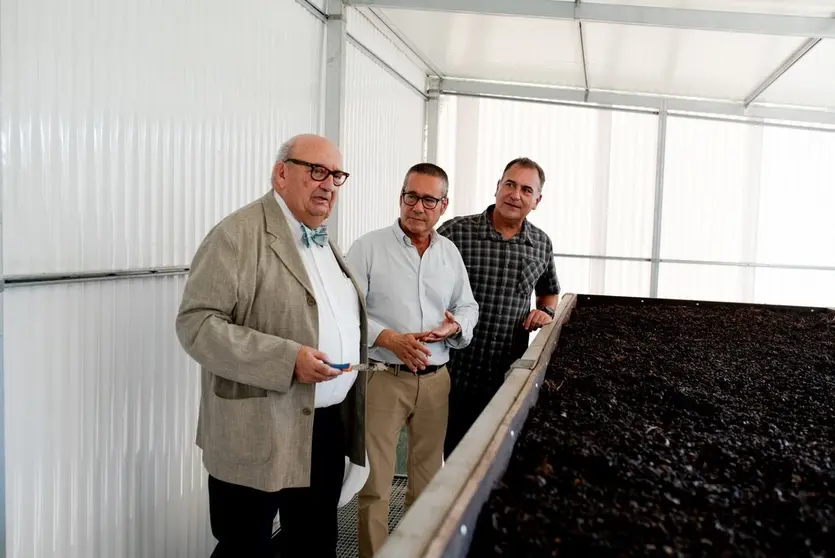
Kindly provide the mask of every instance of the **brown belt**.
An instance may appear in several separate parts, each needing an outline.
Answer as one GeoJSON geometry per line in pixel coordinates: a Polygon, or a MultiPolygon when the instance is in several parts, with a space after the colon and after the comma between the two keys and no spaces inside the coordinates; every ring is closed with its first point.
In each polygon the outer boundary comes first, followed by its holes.
{"type": "Polygon", "coordinates": [[[420,376],[434,373],[447,365],[427,365],[424,370],[419,370],[415,373],[404,364],[397,364],[387,363],[370,359],[371,362],[375,362],[386,365],[389,371],[396,375],[402,372],[420,376]]]}

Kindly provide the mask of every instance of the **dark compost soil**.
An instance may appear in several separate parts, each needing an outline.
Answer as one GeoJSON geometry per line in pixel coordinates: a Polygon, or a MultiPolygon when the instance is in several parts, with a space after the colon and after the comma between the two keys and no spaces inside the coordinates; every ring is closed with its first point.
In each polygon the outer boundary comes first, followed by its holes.
{"type": "Polygon", "coordinates": [[[710,307],[689,305],[602,305],[583,308],[582,303],[563,331],[536,405],[531,411],[504,476],[481,511],[469,555],[474,557],[603,556],[835,556],[835,323],[831,314],[724,305],[710,307]]]}

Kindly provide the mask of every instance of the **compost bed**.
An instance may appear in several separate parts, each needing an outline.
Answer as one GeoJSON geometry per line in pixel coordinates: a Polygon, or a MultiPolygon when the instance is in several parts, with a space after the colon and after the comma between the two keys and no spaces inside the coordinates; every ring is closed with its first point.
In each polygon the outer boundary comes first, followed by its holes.
{"type": "Polygon", "coordinates": [[[504,475],[481,510],[469,552],[472,557],[605,556],[835,556],[835,321],[832,313],[736,305],[648,304],[613,302],[580,306],[564,327],[536,405],[532,408],[504,475]]]}

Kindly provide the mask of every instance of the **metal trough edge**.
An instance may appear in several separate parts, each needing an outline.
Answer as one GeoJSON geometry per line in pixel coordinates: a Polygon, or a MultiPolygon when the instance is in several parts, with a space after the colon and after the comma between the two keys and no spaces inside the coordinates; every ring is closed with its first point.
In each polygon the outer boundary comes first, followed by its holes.
{"type": "Polygon", "coordinates": [[[558,342],[562,327],[569,319],[577,303],[576,294],[566,294],[561,298],[554,320],[539,333],[522,357],[514,365],[524,365],[510,370],[502,386],[438,473],[411,507],[375,558],[446,558],[467,556],[476,520],[492,489],[504,474],[517,438],[531,408],[536,402],[545,372],[558,342]]]}

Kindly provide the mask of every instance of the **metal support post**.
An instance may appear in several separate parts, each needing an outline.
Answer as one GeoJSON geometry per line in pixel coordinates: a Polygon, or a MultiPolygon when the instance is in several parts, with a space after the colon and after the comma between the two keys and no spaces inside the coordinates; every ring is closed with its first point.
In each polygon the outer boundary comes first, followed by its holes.
{"type": "Polygon", "coordinates": [[[660,257],[662,224],[664,178],[667,135],[667,111],[666,104],[662,104],[658,116],[657,154],[654,205],[654,212],[651,265],[650,297],[658,297],[659,276],[661,259],[660,257]]]}
{"type": "Polygon", "coordinates": [[[425,157],[427,162],[438,164],[439,132],[439,105],[440,81],[438,77],[428,76],[427,81],[426,123],[425,157]]]}
{"type": "MultiPolygon", "coordinates": [[[[6,554],[6,504],[5,447],[5,382],[4,359],[4,314],[5,280],[3,273],[3,230],[2,205],[4,184],[2,174],[0,172],[0,558],[5,558],[6,554]]],[[[0,130],[6,124],[0,116],[0,130]]]]}
{"type": "MultiPolygon", "coordinates": [[[[342,149],[344,155],[345,88],[346,76],[347,28],[346,16],[347,12],[341,0],[327,0],[326,21],[326,44],[324,126],[324,135],[342,149]]],[[[334,242],[339,244],[341,224],[339,203],[337,203],[327,220],[329,235],[334,242]]],[[[347,251],[347,246],[342,248],[347,251]]]]}

